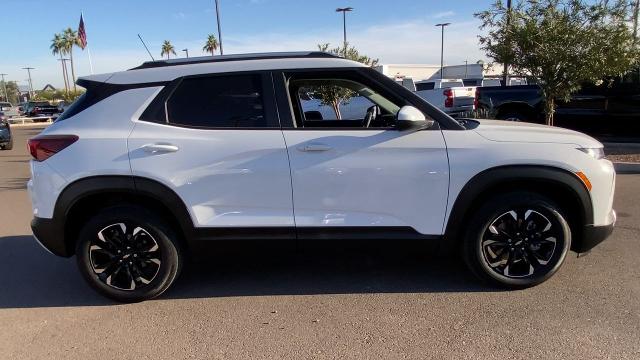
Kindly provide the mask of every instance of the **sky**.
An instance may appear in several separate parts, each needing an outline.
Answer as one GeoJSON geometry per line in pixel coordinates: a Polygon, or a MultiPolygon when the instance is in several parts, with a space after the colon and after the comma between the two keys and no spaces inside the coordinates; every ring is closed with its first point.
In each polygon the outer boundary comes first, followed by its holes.
{"type": "MultiPolygon", "coordinates": [[[[380,63],[417,63],[440,64],[440,28],[434,26],[440,22],[452,22],[445,32],[445,64],[458,64],[487,59],[478,45],[479,22],[472,14],[490,7],[492,0],[219,0],[220,6],[223,45],[225,54],[272,51],[316,50],[319,43],[330,43],[336,46],[342,43],[342,14],[334,12],[337,7],[353,7],[354,11],[347,14],[347,34],[349,43],[368,56],[379,59],[380,63]]],[[[160,58],[160,48],[163,40],[170,40],[175,47],[178,56],[186,56],[181,50],[187,48],[191,57],[204,55],[202,47],[208,34],[217,34],[214,0],[2,0],[1,27],[0,73],[6,73],[5,79],[26,85],[27,73],[22,67],[33,66],[32,75],[35,90],[49,83],[56,87],[63,87],[62,69],[60,63],[49,49],[54,34],[68,27],[77,30],[81,11],[84,15],[88,43],[95,73],[121,71],[151,60],[136,35],[141,34],[156,59],[160,58]]],[[[77,76],[90,75],[90,69],[87,52],[75,47],[74,58],[77,76]]]]}

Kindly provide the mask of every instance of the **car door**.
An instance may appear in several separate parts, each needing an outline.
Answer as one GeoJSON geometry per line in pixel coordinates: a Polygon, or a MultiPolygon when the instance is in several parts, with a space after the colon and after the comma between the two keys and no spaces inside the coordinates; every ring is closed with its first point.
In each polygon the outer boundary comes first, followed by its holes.
{"type": "Polygon", "coordinates": [[[173,82],[162,91],[136,122],[128,141],[130,161],[133,175],[157,180],[177,193],[188,209],[196,228],[222,227],[244,228],[287,227],[294,236],[291,184],[287,153],[275,107],[270,73],[237,73],[186,77],[173,82]]]}
{"type": "Polygon", "coordinates": [[[274,73],[274,82],[277,89],[280,114],[291,166],[295,219],[298,236],[327,238],[333,235],[341,238],[379,235],[392,234],[442,235],[449,180],[447,154],[442,132],[436,128],[422,131],[401,131],[394,129],[395,116],[401,106],[410,104],[386,86],[367,77],[358,68],[353,70],[274,73]],[[342,96],[339,104],[330,101],[335,94],[342,96]]]}

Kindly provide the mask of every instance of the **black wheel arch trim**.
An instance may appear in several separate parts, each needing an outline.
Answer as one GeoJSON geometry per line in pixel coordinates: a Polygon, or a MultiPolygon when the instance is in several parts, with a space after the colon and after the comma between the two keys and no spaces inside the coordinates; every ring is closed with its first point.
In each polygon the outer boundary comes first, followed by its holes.
{"type": "Polygon", "coordinates": [[[165,185],[157,181],[148,178],[124,175],[106,175],[89,177],[77,180],[66,186],[60,194],[55,205],[52,219],[35,218],[32,222],[32,228],[39,241],[55,254],[64,257],[69,257],[73,255],[74,249],[73,243],[66,237],[67,221],[69,213],[77,203],[90,196],[111,193],[119,193],[125,195],[148,197],[163,204],[169,212],[173,214],[185,237],[190,237],[194,230],[193,222],[185,205],[176,193],[165,185]]]}
{"type": "MultiPolygon", "coordinates": [[[[462,237],[465,219],[473,210],[474,202],[487,191],[500,184],[520,183],[530,181],[540,184],[550,184],[559,185],[571,195],[581,206],[582,212],[578,214],[581,222],[577,230],[581,231],[586,226],[593,224],[593,207],[589,191],[578,177],[569,171],[551,166],[537,165],[507,165],[487,169],[477,174],[462,188],[454,202],[445,227],[445,238],[450,239],[446,243],[450,246],[455,246],[462,237]]],[[[572,246],[574,250],[582,247],[580,238],[575,238],[572,246]]]]}

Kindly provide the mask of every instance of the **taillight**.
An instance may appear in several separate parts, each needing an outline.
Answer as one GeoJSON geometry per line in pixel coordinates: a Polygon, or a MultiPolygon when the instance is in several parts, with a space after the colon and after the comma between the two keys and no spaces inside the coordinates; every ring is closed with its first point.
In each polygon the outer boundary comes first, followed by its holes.
{"type": "Polygon", "coordinates": [[[43,135],[29,140],[28,143],[29,150],[33,158],[37,161],[43,161],[69,146],[78,140],[78,136],[74,135],[43,135]]]}
{"type": "Polygon", "coordinates": [[[443,91],[443,95],[446,96],[445,103],[445,107],[453,107],[453,91],[450,89],[446,89],[443,91]]]}

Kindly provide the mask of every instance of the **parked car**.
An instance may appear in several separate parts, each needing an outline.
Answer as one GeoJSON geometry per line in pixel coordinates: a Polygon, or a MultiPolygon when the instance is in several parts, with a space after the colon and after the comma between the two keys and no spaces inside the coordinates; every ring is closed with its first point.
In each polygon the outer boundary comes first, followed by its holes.
{"type": "Polygon", "coordinates": [[[24,112],[26,116],[35,117],[51,117],[58,114],[59,110],[58,110],[57,106],[52,105],[46,101],[31,101],[27,102],[24,108],[24,112]]]}
{"type": "Polygon", "coordinates": [[[17,110],[11,103],[7,102],[0,102],[0,112],[3,112],[6,118],[10,118],[18,116],[19,114],[17,110]]]}
{"type": "MultiPolygon", "coordinates": [[[[640,137],[640,82],[624,77],[600,84],[584,84],[580,90],[574,94],[568,102],[558,101],[555,116],[555,125],[573,129],[596,135],[613,135],[625,137],[640,137]]],[[[478,109],[482,109],[492,112],[496,119],[544,123],[544,103],[541,91],[538,85],[524,85],[526,86],[490,87],[478,87],[476,93],[478,109]]]]}
{"type": "Polygon", "coordinates": [[[102,294],[118,301],[140,301],[160,295],[174,282],[188,253],[202,254],[203,246],[221,240],[314,240],[387,239],[390,246],[402,247],[405,241],[428,241],[444,249],[459,250],[469,268],[480,278],[495,286],[524,289],[547,280],[560,268],[570,249],[580,253],[588,251],[609,236],[617,219],[612,207],[615,173],[612,163],[603,158],[603,144],[581,133],[539,125],[513,124],[502,121],[456,121],[413,93],[368,66],[321,52],[236,55],[153,61],[127,71],[81,78],[77,83],[88,90],[55,122],[29,141],[32,174],[28,186],[33,208],[32,230],[37,240],[52,253],[64,257],[77,256],[78,268],[88,283],[102,294]],[[329,89],[370,103],[342,119],[337,109],[319,111],[315,98],[329,89]]]}
{"type": "Polygon", "coordinates": [[[28,102],[23,102],[18,105],[18,112],[20,116],[25,116],[25,109],[28,102]]]}
{"type": "Polygon", "coordinates": [[[13,147],[13,140],[10,125],[7,118],[3,112],[0,112],[0,150],[11,150],[13,147]]]}
{"type": "Polygon", "coordinates": [[[415,83],[416,93],[424,99],[441,110],[452,116],[456,116],[474,110],[475,92],[475,87],[465,86],[462,79],[438,79],[434,80],[429,80],[419,81],[415,83]]]}
{"type": "Polygon", "coordinates": [[[65,101],[59,101],[57,105],[58,113],[60,113],[60,114],[67,110],[67,108],[71,105],[65,101]]]}

